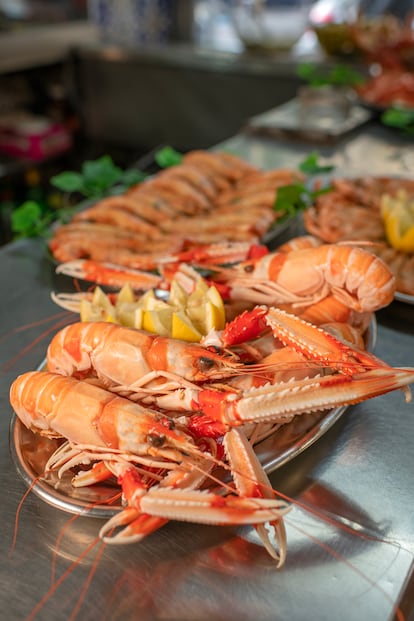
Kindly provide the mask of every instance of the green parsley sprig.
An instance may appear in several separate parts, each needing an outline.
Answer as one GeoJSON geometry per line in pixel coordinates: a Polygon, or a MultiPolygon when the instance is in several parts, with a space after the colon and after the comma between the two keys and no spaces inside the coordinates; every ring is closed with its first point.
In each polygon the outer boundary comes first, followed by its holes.
{"type": "Polygon", "coordinates": [[[28,237],[41,237],[46,236],[50,225],[54,219],[54,214],[50,211],[45,213],[40,204],[35,201],[30,200],[24,202],[21,206],[12,211],[11,216],[11,228],[15,238],[28,237]]]}
{"type": "Polygon", "coordinates": [[[111,157],[107,155],[105,155],[98,159],[93,161],[85,161],[82,166],[81,172],[66,171],[52,177],[50,181],[53,186],[64,192],[76,192],[87,198],[93,198],[97,199],[109,194],[120,193],[132,186],[142,182],[146,176],[141,170],[123,170],[115,165],[111,157]]]}
{"type": "Polygon", "coordinates": [[[319,163],[319,154],[317,151],[313,151],[301,162],[299,163],[298,167],[300,171],[309,176],[313,175],[329,173],[334,170],[334,165],[323,165],[319,163]]]}
{"type": "MultiPolygon", "coordinates": [[[[273,208],[277,212],[282,213],[275,223],[276,225],[301,213],[314,203],[315,199],[320,195],[331,191],[331,187],[327,186],[316,189],[311,189],[304,183],[291,184],[278,188],[273,208]]],[[[334,170],[334,166],[330,165],[321,165],[319,162],[319,155],[316,151],[310,153],[298,166],[299,170],[308,176],[308,178],[314,175],[330,173],[334,170]]]]}
{"type": "Polygon", "coordinates": [[[405,134],[412,135],[414,134],[414,109],[410,109],[397,107],[391,107],[381,114],[381,118],[382,124],[399,129],[405,134]]]}
{"type": "MultiPolygon", "coordinates": [[[[75,195],[80,196],[81,200],[71,207],[65,206],[58,209],[48,208],[35,201],[26,201],[20,206],[13,210],[11,214],[11,228],[15,238],[26,237],[47,237],[50,231],[50,225],[54,222],[64,223],[69,221],[73,215],[91,201],[100,199],[106,196],[120,194],[129,188],[142,182],[148,175],[139,169],[129,169],[123,170],[115,164],[109,155],[105,155],[95,160],[88,160],[83,163],[80,172],[74,171],[66,171],[53,176],[50,180],[50,184],[62,192],[66,198],[75,195]]],[[[154,155],[161,167],[173,165],[173,159],[177,163],[182,156],[170,147],[165,147],[154,155]]]]}
{"type": "Polygon", "coordinates": [[[166,146],[156,151],[154,158],[157,164],[162,168],[167,168],[181,163],[183,159],[183,155],[179,152],[174,149],[170,146],[166,146]]]}
{"type": "Polygon", "coordinates": [[[283,214],[277,221],[278,224],[288,219],[298,215],[300,212],[304,211],[313,204],[316,198],[320,195],[331,191],[331,187],[326,187],[315,190],[311,190],[303,184],[298,183],[281,187],[277,190],[277,194],[274,205],[274,210],[283,214]]]}

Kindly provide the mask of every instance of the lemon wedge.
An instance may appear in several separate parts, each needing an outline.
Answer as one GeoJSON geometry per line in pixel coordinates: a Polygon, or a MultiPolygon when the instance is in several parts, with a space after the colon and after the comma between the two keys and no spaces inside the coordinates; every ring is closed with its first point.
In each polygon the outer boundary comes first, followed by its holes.
{"type": "Polygon", "coordinates": [[[214,318],[214,325],[210,327],[221,331],[224,327],[226,322],[226,317],[224,303],[222,298],[219,292],[215,286],[209,286],[206,296],[208,300],[214,308],[213,316],[214,318]]]}
{"type": "Polygon", "coordinates": [[[109,309],[104,306],[99,305],[94,303],[89,300],[83,299],[80,304],[80,320],[83,322],[91,322],[110,321],[114,321],[114,316],[109,309]]]}
{"type": "Polygon", "coordinates": [[[135,302],[135,296],[133,291],[130,285],[128,284],[127,284],[122,287],[117,296],[117,299],[115,305],[117,307],[126,303],[127,304],[131,304],[135,302]]]}
{"type": "Polygon", "coordinates": [[[202,335],[195,326],[187,314],[182,311],[174,311],[172,317],[172,327],[171,334],[172,338],[192,342],[198,342],[202,339],[202,335]]]}
{"type": "Polygon", "coordinates": [[[214,286],[210,286],[201,276],[197,275],[193,292],[189,295],[182,285],[176,280],[172,281],[168,300],[160,299],[153,288],[137,299],[130,285],[125,285],[118,294],[116,301],[113,305],[111,299],[101,288],[96,287],[91,300],[82,299],[80,307],[80,321],[105,321],[117,323],[129,327],[146,330],[151,333],[175,338],[192,342],[197,342],[212,330],[222,330],[225,324],[225,310],[223,301],[218,290],[214,286]]]}
{"type": "Polygon", "coordinates": [[[192,292],[188,297],[187,302],[187,306],[198,305],[200,301],[204,299],[208,291],[209,287],[206,281],[201,277],[199,277],[196,282],[196,284],[192,292]]]}
{"type": "Polygon", "coordinates": [[[224,323],[222,319],[222,315],[220,309],[209,301],[207,301],[205,307],[205,313],[204,334],[208,334],[212,330],[220,330],[224,328],[224,323]]]}
{"type": "Polygon", "coordinates": [[[108,296],[98,285],[94,291],[92,299],[92,304],[98,307],[104,308],[109,314],[114,315],[115,313],[115,309],[108,296]]]}
{"type": "Polygon", "coordinates": [[[173,308],[167,305],[166,308],[162,308],[143,310],[142,321],[142,328],[149,332],[163,336],[170,336],[172,331],[173,315],[173,308]]]}
{"type": "Polygon", "coordinates": [[[147,291],[138,299],[137,303],[138,307],[144,309],[144,310],[148,309],[153,302],[156,298],[155,293],[153,289],[151,289],[147,291]]]}
{"type": "Polygon", "coordinates": [[[169,298],[169,303],[173,306],[177,308],[185,308],[187,305],[188,295],[184,289],[176,280],[172,280],[170,289],[169,298]]]}
{"type": "Polygon", "coordinates": [[[138,307],[136,302],[125,302],[116,306],[116,314],[117,322],[127,327],[131,327],[140,329],[142,326],[142,320],[144,312],[142,308],[138,307]]]}
{"type": "Polygon", "coordinates": [[[402,252],[409,253],[414,253],[414,199],[409,197],[405,191],[401,191],[394,197],[385,194],[381,200],[381,213],[383,220],[387,240],[392,247],[402,252]]]}

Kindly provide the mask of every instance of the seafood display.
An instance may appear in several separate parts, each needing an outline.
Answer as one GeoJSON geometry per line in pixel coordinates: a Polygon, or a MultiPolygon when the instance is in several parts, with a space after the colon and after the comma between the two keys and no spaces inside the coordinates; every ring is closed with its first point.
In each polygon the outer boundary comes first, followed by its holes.
{"type": "Polygon", "coordinates": [[[404,193],[409,203],[409,197],[414,197],[414,180],[383,177],[350,178],[336,178],[332,180],[332,191],[319,196],[313,205],[304,214],[304,223],[308,233],[317,238],[313,243],[361,242],[365,250],[370,251],[384,260],[396,277],[396,291],[405,294],[414,295],[414,253],[408,246],[404,251],[392,245],[387,237],[381,206],[404,193]]]}
{"type": "Polygon", "coordinates": [[[68,481],[75,491],[109,486],[109,497],[84,495],[83,512],[118,498],[96,535],[106,544],[128,544],[140,542],[170,521],[252,527],[276,567],[282,567],[287,557],[285,518],[295,501],[274,489],[258,453],[261,444],[290,428],[309,429],[303,421],[309,415],[321,420],[332,412],[397,390],[410,402],[414,368],[393,367],[367,350],[367,333],[375,312],[391,303],[406,277],[380,251],[386,243],[380,203],[384,194],[392,196],[402,187],[391,179],[347,181],[336,179],[333,192],[322,193],[304,215],[310,235],[293,239],[272,252],[263,243],[264,236],[282,214],[273,209],[278,188],[304,181],[302,174],[291,170],[262,171],[230,154],[193,151],[184,156],[181,163],[159,173],[121,195],[107,197],[79,212],[70,222],[54,230],[48,246],[58,264],[56,273],[89,283],[87,291],[52,294],[55,302],[75,314],[101,300],[108,305],[82,322],[72,319],[49,340],[43,370],[27,371],[12,381],[9,400],[21,427],[38,439],[44,452],[53,447],[42,462],[45,471],[35,473],[36,480],[68,481]],[[190,318],[190,301],[202,278],[206,288],[199,300],[217,315],[196,332],[198,341],[149,329],[145,318],[160,311],[162,298],[171,303],[167,310],[174,318],[176,297],[185,299],[190,318]],[[154,307],[139,307],[139,324],[136,304],[151,291],[154,307]],[[324,232],[324,226],[342,231],[337,240],[324,232]],[[335,225],[334,208],[340,212],[335,225]],[[318,217],[325,207],[324,222],[318,217]]]}
{"type": "Polygon", "coordinates": [[[363,102],[379,108],[386,108],[396,106],[408,108],[414,108],[414,79],[412,71],[396,69],[383,70],[379,75],[370,78],[355,90],[363,102]]]}
{"type": "MultiPolygon", "coordinates": [[[[73,473],[72,486],[83,487],[110,480],[121,489],[124,505],[100,530],[101,539],[111,543],[138,542],[171,519],[209,524],[249,524],[254,526],[264,546],[279,567],[285,562],[287,545],[283,519],[291,506],[274,491],[254,451],[254,444],[306,413],[328,411],[401,389],[409,401],[414,368],[394,368],[363,349],[361,336],[372,313],[394,299],[395,279],[383,261],[359,247],[290,242],[275,253],[268,253],[227,266],[216,266],[215,281],[229,292],[229,297],[246,303],[249,308],[227,323],[223,330],[214,330],[197,343],[190,343],[107,322],[76,322],[65,327],[52,338],[47,351],[47,371],[30,371],[16,378],[10,389],[10,403],[23,425],[40,436],[59,439],[59,446],[47,462],[44,472],[73,473]],[[319,327],[310,322],[308,315],[319,316],[319,327]],[[219,471],[227,473],[228,478],[219,478],[219,471]]],[[[173,273],[186,275],[189,265],[180,264],[173,273]]]]}
{"type": "Polygon", "coordinates": [[[113,263],[141,270],[143,263],[162,258],[165,254],[181,252],[193,246],[224,241],[252,243],[261,239],[283,213],[277,213],[273,208],[278,187],[303,180],[303,175],[298,171],[286,169],[263,171],[229,153],[201,151],[190,152],[183,156],[182,162],[161,171],[122,194],[105,198],[76,214],[69,223],[56,228],[49,242],[49,250],[58,262],[66,262],[81,258],[113,263]]]}
{"type": "Polygon", "coordinates": [[[386,12],[376,17],[361,16],[352,26],[352,38],[357,48],[364,56],[366,62],[378,64],[385,69],[402,68],[411,69],[413,61],[414,39],[412,25],[412,11],[403,19],[386,12]]]}

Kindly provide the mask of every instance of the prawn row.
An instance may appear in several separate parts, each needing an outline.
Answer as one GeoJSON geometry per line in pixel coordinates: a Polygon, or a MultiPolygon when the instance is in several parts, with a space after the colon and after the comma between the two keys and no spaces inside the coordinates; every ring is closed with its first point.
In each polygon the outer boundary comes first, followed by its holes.
{"type": "Polygon", "coordinates": [[[209,244],[223,240],[239,242],[258,240],[267,232],[278,216],[273,208],[278,187],[295,182],[303,177],[299,173],[286,169],[270,171],[262,171],[232,154],[197,150],[184,155],[182,162],[158,173],[120,195],[105,198],[75,215],[69,223],[59,227],[49,242],[50,251],[60,263],[82,258],[111,262],[121,265],[142,268],[143,263],[151,257],[157,258],[169,248],[170,252],[182,250],[186,246],[197,244],[209,244]]]}

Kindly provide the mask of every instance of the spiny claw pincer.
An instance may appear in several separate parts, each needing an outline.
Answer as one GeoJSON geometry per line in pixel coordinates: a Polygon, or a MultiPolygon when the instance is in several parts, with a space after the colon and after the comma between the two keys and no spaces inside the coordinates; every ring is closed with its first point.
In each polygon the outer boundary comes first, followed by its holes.
{"type": "Polygon", "coordinates": [[[199,394],[199,403],[204,414],[231,427],[247,423],[270,422],[288,422],[295,416],[309,412],[329,409],[358,403],[398,389],[403,389],[406,393],[406,401],[410,398],[409,384],[414,383],[414,368],[400,369],[381,367],[353,375],[335,374],[315,377],[302,380],[292,380],[264,386],[235,394],[226,395],[210,390],[202,390],[199,394]]]}

